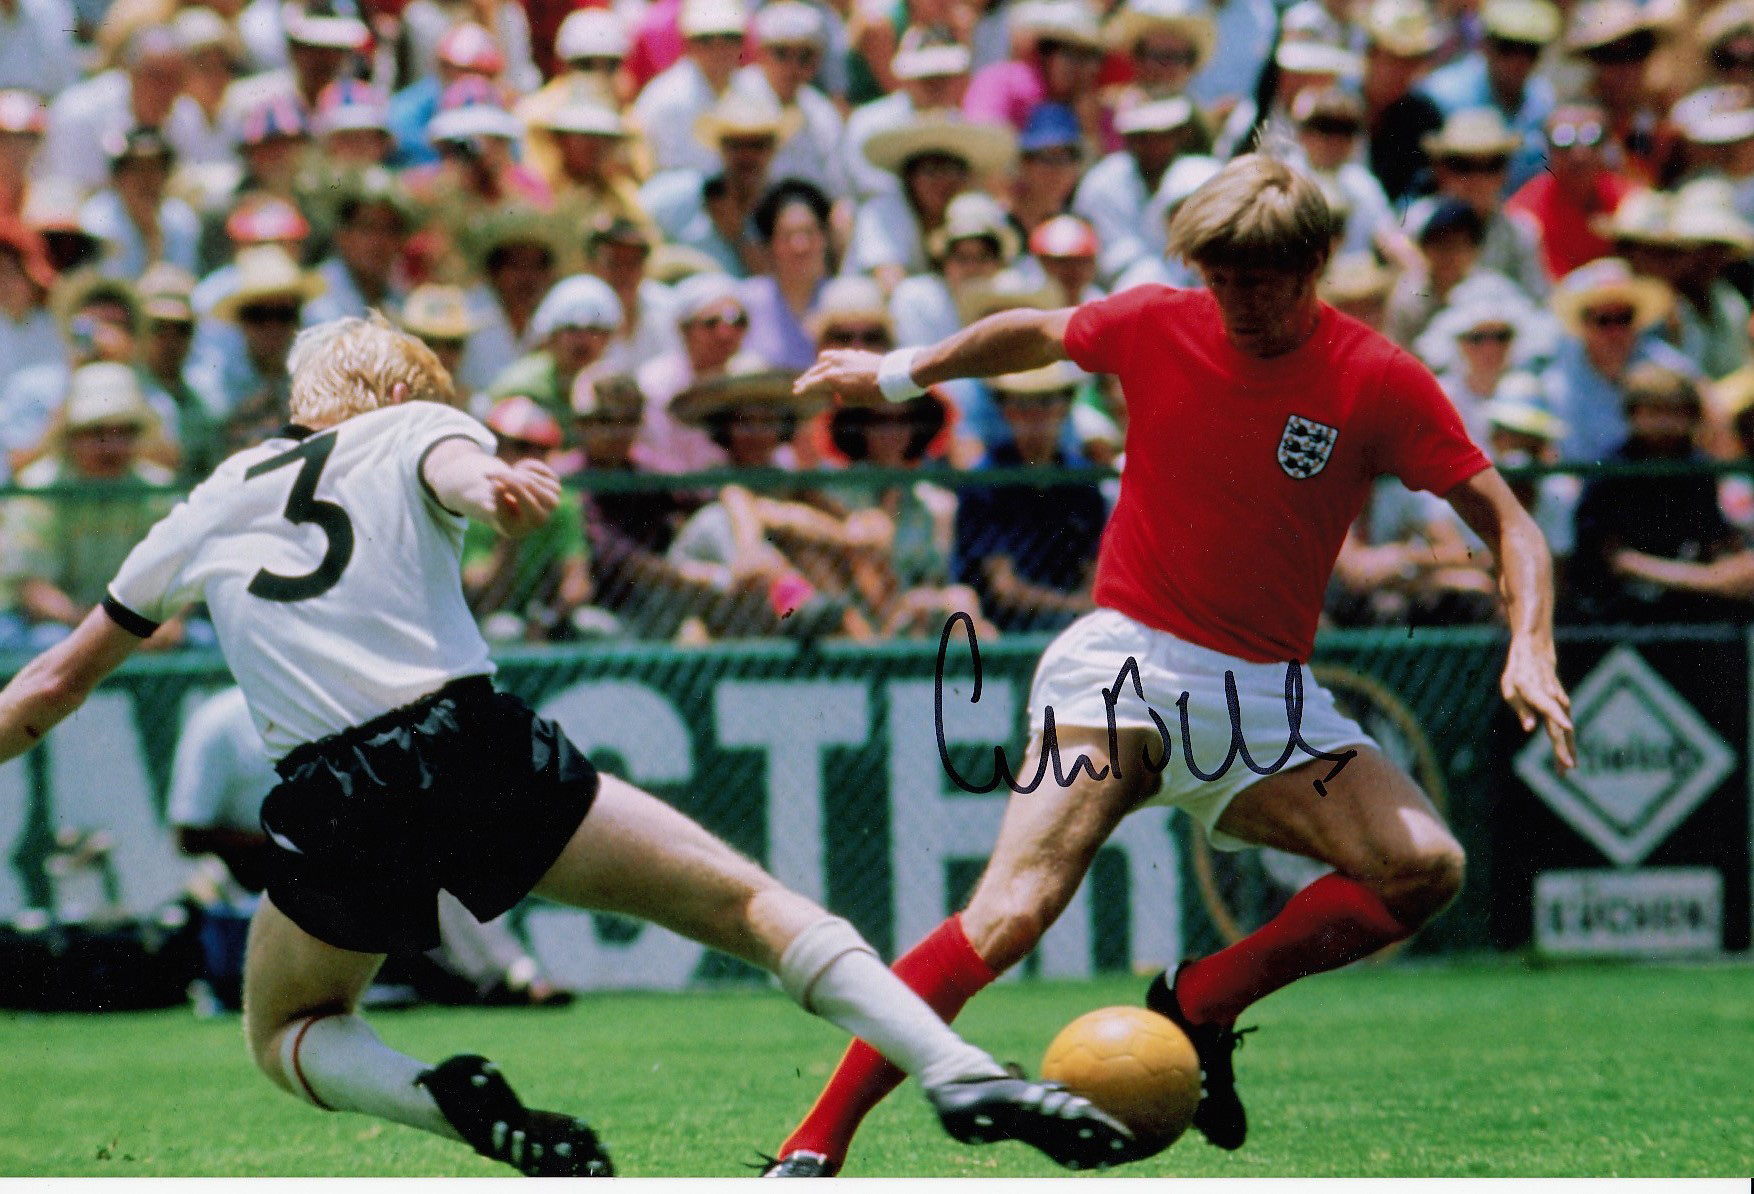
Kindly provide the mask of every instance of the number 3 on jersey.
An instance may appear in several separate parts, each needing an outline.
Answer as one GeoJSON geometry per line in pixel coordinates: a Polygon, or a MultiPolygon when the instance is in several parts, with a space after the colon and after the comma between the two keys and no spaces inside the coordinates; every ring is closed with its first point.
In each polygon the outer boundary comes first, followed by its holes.
{"type": "Polygon", "coordinates": [[[316,485],[334,447],[337,432],[307,438],[288,451],[252,466],[246,473],[246,480],[298,463],[302,464],[294,481],[283,513],[291,523],[316,525],[327,538],[327,550],[315,569],[303,575],[285,576],[261,568],[248,585],[248,592],[265,600],[290,603],[317,597],[335,585],[349,562],[354,548],[354,531],[346,511],[336,503],[315,498],[316,485]]]}

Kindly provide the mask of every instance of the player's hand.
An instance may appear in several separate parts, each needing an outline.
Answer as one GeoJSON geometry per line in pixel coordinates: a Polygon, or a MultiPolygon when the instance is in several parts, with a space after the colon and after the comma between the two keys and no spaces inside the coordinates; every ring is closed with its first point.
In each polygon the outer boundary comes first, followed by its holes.
{"type": "Polygon", "coordinates": [[[509,537],[521,537],[545,525],[559,502],[562,490],[559,479],[550,466],[539,460],[525,459],[513,464],[507,464],[491,473],[489,479],[493,490],[498,531],[509,537]]]}
{"type": "Polygon", "coordinates": [[[1513,638],[1501,682],[1501,693],[1515,713],[1524,731],[1532,734],[1539,724],[1544,726],[1551,744],[1557,770],[1562,774],[1576,766],[1575,730],[1570,715],[1570,698],[1557,676],[1551,649],[1541,653],[1513,638]]]}
{"type": "Polygon", "coordinates": [[[860,350],[829,350],[822,353],[813,365],[794,382],[794,392],[801,396],[822,396],[846,406],[865,406],[880,405],[885,401],[877,383],[882,356],[878,353],[860,350]]]}

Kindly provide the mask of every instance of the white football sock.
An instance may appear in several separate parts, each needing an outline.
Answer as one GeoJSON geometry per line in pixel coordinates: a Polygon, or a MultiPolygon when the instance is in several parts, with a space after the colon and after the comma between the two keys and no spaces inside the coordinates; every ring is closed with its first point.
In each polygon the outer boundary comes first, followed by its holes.
{"type": "Polygon", "coordinates": [[[810,925],[793,940],[780,959],[778,974],[783,987],[800,1005],[867,1042],[893,1064],[916,1077],[928,1089],[959,1078],[1005,1074],[991,1056],[960,1038],[923,1000],[882,963],[873,949],[845,919],[829,916],[810,925]]]}
{"type": "Polygon", "coordinates": [[[327,1015],[295,1021],[283,1036],[280,1055],[282,1069],[297,1095],[326,1110],[349,1111],[371,1115],[456,1140],[463,1141],[426,1089],[414,1081],[431,1066],[387,1047],[363,1019],[353,1015],[327,1015]]]}

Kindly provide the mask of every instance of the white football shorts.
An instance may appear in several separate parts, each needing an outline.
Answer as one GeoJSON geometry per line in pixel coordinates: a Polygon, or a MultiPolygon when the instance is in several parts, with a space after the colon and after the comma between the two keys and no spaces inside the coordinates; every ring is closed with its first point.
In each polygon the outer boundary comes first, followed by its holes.
{"type": "MultiPolygon", "coordinates": [[[[1216,822],[1235,796],[1264,777],[1246,763],[1242,751],[1261,769],[1287,770],[1311,763],[1311,783],[1327,778],[1335,765],[1311,752],[1337,754],[1348,748],[1376,745],[1365,731],[1336,707],[1332,696],[1304,666],[1290,679],[1301,682],[1301,704],[1287,692],[1290,664],[1249,662],[1146,626],[1118,612],[1104,609],[1083,616],[1052,641],[1037,666],[1028,702],[1032,742],[1039,741],[1046,707],[1052,706],[1056,725],[1108,729],[1111,698],[1113,725],[1157,731],[1154,710],[1170,745],[1158,793],[1145,803],[1177,807],[1203,827],[1213,847],[1238,850],[1250,844],[1216,831],[1216,822]],[[1226,676],[1234,676],[1238,715],[1232,723],[1226,676]],[[1299,708],[1298,742],[1292,744],[1291,721],[1288,705],[1299,708]]],[[[1074,757],[1066,753],[1063,764],[1069,772],[1074,757]]]]}

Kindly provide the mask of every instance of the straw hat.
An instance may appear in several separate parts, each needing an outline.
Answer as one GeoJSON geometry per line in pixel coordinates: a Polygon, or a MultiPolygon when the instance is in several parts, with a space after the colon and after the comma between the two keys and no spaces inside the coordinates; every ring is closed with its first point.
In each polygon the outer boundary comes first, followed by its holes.
{"type": "Polygon", "coordinates": [[[529,333],[535,341],[543,341],[561,329],[578,328],[614,333],[620,328],[624,314],[619,298],[606,282],[594,275],[576,274],[560,280],[545,295],[530,318],[529,333]]]}
{"type": "Polygon", "coordinates": [[[1480,107],[1459,110],[1449,115],[1438,132],[1426,135],[1421,142],[1426,152],[1434,157],[1447,156],[1472,156],[1487,157],[1512,153],[1522,144],[1522,138],[1507,126],[1497,109],[1492,107],[1480,107]]]}
{"type": "Polygon", "coordinates": [[[1729,84],[1696,89],[1674,103],[1670,111],[1670,120],[1689,141],[1707,145],[1728,145],[1754,137],[1754,93],[1743,85],[1729,84]]]}
{"type": "Polygon", "coordinates": [[[684,39],[717,35],[744,34],[748,21],[747,9],[737,0],[683,0],[678,17],[678,27],[684,39]]]}
{"type": "Polygon", "coordinates": [[[969,73],[972,68],[972,56],[968,48],[927,28],[915,26],[903,33],[891,62],[891,70],[897,79],[904,81],[938,77],[950,77],[969,73]]]}
{"type": "Polygon", "coordinates": [[[404,300],[399,322],[404,330],[419,337],[441,340],[463,340],[481,327],[481,322],[469,311],[464,291],[460,287],[428,283],[418,286],[404,300]]]}
{"type": "Polygon", "coordinates": [[[1210,57],[1216,42],[1216,28],[1211,11],[1202,0],[1130,0],[1108,20],[1104,33],[1107,44],[1113,49],[1129,53],[1138,40],[1150,33],[1162,31],[1182,37],[1192,44],[1197,57],[1192,69],[1198,71],[1210,57]]]}
{"type": "Polygon", "coordinates": [[[698,118],[694,127],[695,136],[704,145],[717,150],[723,138],[772,136],[778,145],[787,141],[802,127],[803,118],[801,110],[795,106],[781,107],[771,100],[766,100],[731,88],[723,94],[712,108],[698,118]]]}
{"type": "Polygon", "coordinates": [[[976,281],[955,296],[958,312],[965,324],[997,312],[1020,308],[1050,310],[1063,305],[1063,297],[1055,286],[1044,277],[1030,277],[1008,267],[988,278],[976,281]]]}
{"type": "Polygon", "coordinates": [[[1642,190],[1626,195],[1610,215],[1591,217],[1590,227],[1595,234],[1609,240],[1657,245],[1670,243],[1670,221],[1673,196],[1656,190],[1642,190]]]}
{"type": "Polygon", "coordinates": [[[137,287],[143,313],[148,318],[169,323],[193,323],[195,318],[191,295],[197,283],[195,277],[187,271],[165,262],[160,262],[150,266],[140,279],[137,287]]]}
{"type": "Polygon", "coordinates": [[[288,41],[317,47],[348,50],[362,49],[370,40],[370,31],[364,22],[355,17],[338,13],[326,3],[297,4],[288,2],[281,7],[282,24],[288,41]]]}
{"type": "Polygon", "coordinates": [[[974,123],[944,113],[932,113],[904,126],[879,132],[866,141],[864,151],[867,160],[878,168],[899,174],[910,159],[929,154],[939,154],[965,160],[976,176],[1008,169],[1015,154],[1015,136],[1009,127],[974,123]]]}
{"type": "Polygon", "coordinates": [[[1374,255],[1366,251],[1336,256],[1330,263],[1318,283],[1319,298],[1331,304],[1354,303],[1385,299],[1394,285],[1395,274],[1378,263],[1374,255]]]}
{"type": "Polygon", "coordinates": [[[570,93],[562,104],[533,121],[536,126],[554,132],[574,133],[620,139],[626,138],[628,134],[622,116],[587,89],[577,89],[570,93]]]}
{"type": "Polygon", "coordinates": [[[1583,331],[1582,316],[1585,310],[1614,302],[1624,303],[1635,309],[1634,327],[1641,330],[1668,316],[1673,304],[1672,292],[1659,280],[1635,274],[1623,259],[1610,257],[1599,259],[1570,272],[1558,281],[1551,299],[1552,308],[1569,333],[1580,336],[1583,331]]]}
{"type": "Polygon", "coordinates": [[[235,289],[215,303],[213,314],[216,318],[235,323],[242,308],[263,299],[293,297],[302,304],[326,292],[326,282],[319,274],[301,269],[293,258],[277,245],[257,245],[240,250],[236,259],[238,278],[235,289]]]}
{"type": "Polygon", "coordinates": [[[1347,49],[1324,41],[1287,39],[1281,41],[1274,55],[1275,64],[1283,70],[1295,73],[1324,76],[1340,79],[1355,79],[1362,75],[1362,58],[1347,49]]]}
{"type": "Polygon", "coordinates": [[[1020,248],[1019,239],[1004,210],[993,197],[981,191],[965,191],[953,198],[947,208],[943,225],[927,238],[927,250],[934,260],[945,257],[954,243],[960,240],[986,238],[995,242],[1001,262],[1009,262],[1016,257],[1020,248]]]}
{"type": "Polygon", "coordinates": [[[1562,28],[1563,19],[1558,8],[1547,0],[1488,0],[1481,10],[1481,22],[1486,35],[1503,40],[1543,46],[1556,40],[1562,28]]]}
{"type": "Polygon", "coordinates": [[[1184,96],[1173,96],[1168,98],[1140,101],[1124,107],[1115,114],[1114,130],[1122,136],[1140,133],[1168,132],[1187,126],[1194,119],[1195,111],[1190,100],[1184,96]]]}
{"type": "Polygon", "coordinates": [[[1699,44],[1708,51],[1740,34],[1754,33],[1754,0],[1727,0],[1706,13],[1697,26],[1697,39],[1699,44]]]}
{"type": "Polygon", "coordinates": [[[574,10],[562,21],[555,38],[554,48],[556,57],[564,62],[575,62],[583,59],[600,58],[624,59],[630,50],[630,37],[624,19],[613,10],[591,8],[574,10]]]}
{"type": "Polygon", "coordinates": [[[646,261],[645,272],[647,277],[669,286],[675,286],[696,276],[723,272],[724,265],[705,251],[690,246],[665,243],[654,247],[646,261]]]}
{"type": "Polygon", "coordinates": [[[799,419],[805,418],[824,408],[827,403],[821,397],[795,395],[792,385],[799,375],[798,371],[771,368],[753,357],[741,355],[726,374],[695,383],[680,393],[669,405],[670,416],[685,424],[699,426],[718,415],[747,407],[763,407],[788,413],[799,419]]]}
{"type": "Polygon", "coordinates": [[[997,396],[1008,394],[1031,395],[1076,389],[1083,382],[1084,374],[1068,361],[1061,360],[1037,369],[1003,375],[989,379],[986,384],[997,396]]]}
{"type": "Polygon", "coordinates": [[[156,416],[147,402],[138,376],[132,367],[121,363],[99,362],[83,366],[73,372],[67,398],[63,408],[63,426],[68,433],[99,427],[127,426],[145,429],[155,424],[156,416]]]}
{"type": "Polygon", "coordinates": [[[1705,197],[1691,198],[1684,191],[1676,200],[1670,216],[1669,235],[1676,244],[1690,248],[1722,246],[1741,254],[1754,253],[1754,227],[1736,213],[1728,203],[1717,202],[1705,197]]]}
{"type": "Polygon", "coordinates": [[[1634,0],[1590,0],[1573,10],[1565,41],[1566,48],[1572,52],[1587,55],[1591,52],[1640,34],[1648,34],[1654,37],[1659,28],[1658,19],[1634,0]]]}
{"type": "Polygon", "coordinates": [[[892,327],[892,317],[879,285],[871,278],[861,275],[842,275],[832,279],[823,287],[815,309],[807,318],[806,329],[813,340],[819,340],[825,328],[836,321],[857,319],[892,327]]]}
{"type": "Polygon", "coordinates": [[[1396,56],[1410,58],[1423,57],[1435,51],[1443,42],[1444,34],[1424,0],[1374,0],[1362,21],[1369,44],[1396,56]]]}
{"type": "MultiPolygon", "coordinates": [[[[1492,427],[1557,443],[1568,434],[1569,429],[1564,420],[1530,401],[1508,396],[1496,397],[1484,404],[1483,411],[1492,427]]],[[[1539,390],[1539,381],[1527,374],[1510,374],[1501,381],[1499,392],[1503,395],[1507,384],[1518,376],[1528,378],[1539,390]]]]}

